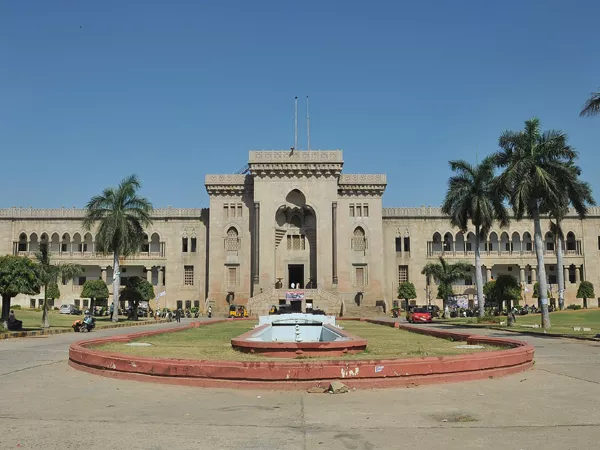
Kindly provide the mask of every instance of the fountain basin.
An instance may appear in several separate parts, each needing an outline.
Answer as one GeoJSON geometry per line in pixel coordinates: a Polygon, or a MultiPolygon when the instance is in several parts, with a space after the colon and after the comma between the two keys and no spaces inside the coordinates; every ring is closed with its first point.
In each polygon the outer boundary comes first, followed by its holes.
{"type": "Polygon", "coordinates": [[[258,327],[231,340],[232,347],[237,351],[260,354],[266,356],[286,358],[332,356],[339,356],[361,352],[365,350],[367,345],[367,340],[351,334],[335,326],[335,318],[330,316],[315,316],[304,314],[291,314],[289,315],[261,317],[258,327]]]}

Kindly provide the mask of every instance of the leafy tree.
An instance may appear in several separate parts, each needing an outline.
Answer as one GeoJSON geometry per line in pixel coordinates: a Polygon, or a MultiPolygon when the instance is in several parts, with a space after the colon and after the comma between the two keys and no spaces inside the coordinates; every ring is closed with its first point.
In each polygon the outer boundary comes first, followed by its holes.
{"type": "Polygon", "coordinates": [[[60,291],[57,283],[50,283],[48,286],[48,290],[46,294],[47,298],[53,300],[60,299],[60,291]]]}
{"type": "Polygon", "coordinates": [[[463,233],[467,233],[470,222],[475,228],[475,277],[479,309],[479,316],[483,317],[485,313],[483,297],[483,281],[481,268],[480,241],[490,230],[495,219],[503,227],[508,225],[509,221],[508,213],[503,203],[503,199],[494,184],[494,158],[488,157],[475,167],[463,160],[449,161],[450,167],[456,174],[449,179],[447,192],[442,207],[442,212],[450,216],[451,225],[458,227],[463,233]]]}
{"type": "Polygon", "coordinates": [[[483,288],[483,290],[485,297],[485,306],[498,306],[498,301],[496,289],[496,280],[491,280],[486,282],[483,288]]]}
{"type": "Polygon", "coordinates": [[[35,255],[37,262],[36,266],[40,280],[44,287],[44,298],[42,314],[42,328],[50,328],[48,313],[48,299],[53,297],[49,297],[50,288],[51,284],[58,285],[58,279],[63,277],[70,279],[79,276],[83,273],[83,267],[79,265],[68,263],[52,263],[51,256],[48,243],[40,243],[40,249],[35,255]]]}
{"type": "Polygon", "coordinates": [[[151,225],[152,204],[145,198],[138,196],[137,192],[141,185],[135,174],[123,179],[117,188],[107,188],[99,195],[93,197],[86,206],[86,216],[82,224],[86,230],[90,230],[95,224],[99,224],[96,236],[96,247],[100,252],[113,254],[113,313],[112,318],[113,322],[118,322],[118,301],[120,289],[120,257],[126,257],[139,252],[140,245],[143,241],[144,228],[151,225]]]}
{"type": "Polygon", "coordinates": [[[582,298],[584,302],[584,307],[587,307],[587,299],[589,298],[593,298],[595,297],[594,288],[592,283],[588,281],[582,281],[579,286],[578,289],[576,296],[578,298],[582,298]]]}
{"type": "Polygon", "coordinates": [[[408,310],[409,300],[417,298],[416,291],[414,284],[410,282],[404,282],[399,284],[398,291],[398,298],[405,300],[405,305],[407,312],[408,310]]]}
{"type": "MultiPolygon", "coordinates": [[[[540,298],[539,294],[540,284],[539,282],[536,282],[534,285],[533,291],[532,298],[540,298]]],[[[548,289],[547,291],[547,297],[549,298],[551,295],[550,291],[548,289]]]]}
{"type": "Polygon", "coordinates": [[[586,102],[581,112],[580,113],[580,117],[600,115],[600,92],[593,92],[590,96],[586,102]]]}
{"type": "Polygon", "coordinates": [[[10,305],[11,299],[19,294],[23,294],[34,295],[40,292],[41,283],[35,263],[28,258],[19,256],[8,255],[6,256],[0,256],[0,294],[2,297],[2,312],[1,319],[6,329],[7,327],[7,322],[10,311],[10,305]]]}
{"type": "Polygon", "coordinates": [[[428,277],[433,277],[438,285],[437,298],[442,299],[443,301],[444,311],[445,311],[448,298],[455,294],[453,292],[452,284],[459,280],[466,278],[470,272],[471,265],[465,262],[460,261],[452,264],[446,262],[443,257],[439,257],[439,263],[429,263],[424,266],[422,273],[428,277]]]}
{"type": "Polygon", "coordinates": [[[133,316],[133,320],[138,320],[138,307],[140,301],[148,301],[155,297],[154,289],[150,282],[141,277],[134,276],[127,279],[126,285],[120,293],[120,300],[122,301],[129,300],[132,304],[133,316]]]}
{"type": "MultiPolygon", "coordinates": [[[[495,290],[499,306],[506,300],[506,312],[510,313],[512,306],[511,301],[516,301],[520,299],[521,295],[521,287],[519,282],[513,275],[503,274],[496,277],[495,290]]],[[[512,326],[512,322],[510,314],[508,316],[508,324],[512,326]]]]}
{"type": "Polygon", "coordinates": [[[109,292],[105,281],[100,279],[101,280],[86,280],[83,286],[81,297],[90,299],[90,310],[93,314],[96,300],[104,300],[109,298],[109,292]]]}
{"type": "Polygon", "coordinates": [[[589,194],[589,187],[579,179],[580,169],[573,163],[578,153],[568,145],[566,134],[553,130],[541,133],[539,119],[534,118],[525,122],[525,129],[519,132],[507,131],[499,138],[500,151],[494,155],[496,165],[504,169],[498,178],[497,188],[501,194],[507,197],[517,220],[521,220],[526,215],[534,221],[534,238],[541,290],[542,324],[543,328],[551,328],[548,305],[543,243],[540,214],[549,211],[551,205],[559,204],[565,198],[571,203],[581,218],[586,217],[588,204],[593,204],[593,200],[589,194]]]}

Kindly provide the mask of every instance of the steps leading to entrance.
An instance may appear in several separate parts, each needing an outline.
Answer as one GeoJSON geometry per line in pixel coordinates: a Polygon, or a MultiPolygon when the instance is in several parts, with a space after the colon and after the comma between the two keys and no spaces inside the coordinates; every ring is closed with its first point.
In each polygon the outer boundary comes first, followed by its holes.
{"type": "Polygon", "coordinates": [[[346,303],[344,309],[344,317],[359,317],[374,318],[384,316],[385,314],[381,306],[359,306],[355,304],[350,304],[346,303]]]}
{"type": "MultiPolygon", "coordinates": [[[[334,293],[333,293],[320,288],[316,289],[307,289],[293,290],[294,292],[304,292],[304,296],[305,300],[312,300],[314,308],[318,308],[323,310],[328,314],[332,314],[339,315],[341,310],[343,301],[340,296],[334,293]]],[[[247,307],[251,315],[267,315],[272,305],[279,305],[279,299],[285,299],[285,293],[292,290],[280,289],[271,289],[249,299],[247,307]]]]}

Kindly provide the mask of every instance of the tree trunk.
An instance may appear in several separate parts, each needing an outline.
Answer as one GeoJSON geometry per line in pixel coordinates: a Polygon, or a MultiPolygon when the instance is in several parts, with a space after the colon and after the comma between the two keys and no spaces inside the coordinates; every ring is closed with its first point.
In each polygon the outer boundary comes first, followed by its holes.
{"type": "Polygon", "coordinates": [[[132,320],[137,321],[138,319],[138,306],[139,302],[137,301],[133,301],[132,304],[132,320]]]}
{"type": "Polygon", "coordinates": [[[47,283],[44,287],[44,298],[42,312],[42,320],[41,327],[45,329],[49,328],[50,327],[48,314],[48,300],[47,293],[48,289],[48,285],[47,283]]]}
{"type": "MultiPolygon", "coordinates": [[[[557,257],[558,279],[558,295],[559,309],[563,310],[564,306],[564,294],[565,284],[563,264],[563,252],[562,248],[563,244],[563,240],[559,232],[557,240],[558,244],[557,249],[557,257]]],[[[558,219],[556,224],[558,229],[560,229],[560,223],[558,219]]]]}
{"type": "Polygon", "coordinates": [[[475,276],[477,295],[478,301],[479,317],[484,317],[485,313],[485,307],[483,293],[483,279],[481,267],[480,242],[480,227],[476,225],[475,242],[475,269],[476,273],[475,276]]]}
{"type": "Polygon", "coordinates": [[[94,316],[95,308],[95,300],[94,298],[90,298],[90,313],[93,317],[94,316]]]}
{"type": "Polygon", "coordinates": [[[10,311],[11,297],[12,299],[11,295],[6,294],[2,294],[2,307],[1,320],[6,331],[8,328],[8,322],[7,322],[10,311]]]}
{"type": "Polygon", "coordinates": [[[544,261],[544,252],[541,227],[539,213],[539,209],[537,203],[532,208],[532,213],[534,224],[534,238],[537,262],[538,266],[538,271],[539,295],[542,312],[542,322],[541,324],[544,329],[548,329],[551,327],[549,314],[547,292],[547,282],[544,261]]]}
{"type": "Polygon", "coordinates": [[[115,249],[113,257],[113,305],[112,322],[118,322],[119,299],[120,285],[120,277],[119,254],[115,249]]]}
{"type": "Polygon", "coordinates": [[[512,308],[511,300],[509,299],[506,300],[507,322],[507,326],[513,326],[514,324],[514,317],[511,310],[512,308]]]}

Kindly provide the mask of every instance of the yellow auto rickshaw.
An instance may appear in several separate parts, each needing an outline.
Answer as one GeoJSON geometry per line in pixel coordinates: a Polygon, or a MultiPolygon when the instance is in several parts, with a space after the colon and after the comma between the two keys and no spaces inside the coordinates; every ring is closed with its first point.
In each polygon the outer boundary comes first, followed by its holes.
{"type": "Polygon", "coordinates": [[[231,305],[230,304],[228,317],[231,318],[246,318],[249,316],[248,311],[244,305],[231,305]]]}

